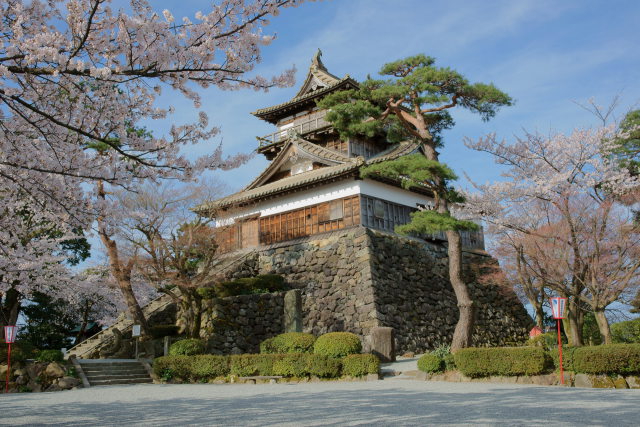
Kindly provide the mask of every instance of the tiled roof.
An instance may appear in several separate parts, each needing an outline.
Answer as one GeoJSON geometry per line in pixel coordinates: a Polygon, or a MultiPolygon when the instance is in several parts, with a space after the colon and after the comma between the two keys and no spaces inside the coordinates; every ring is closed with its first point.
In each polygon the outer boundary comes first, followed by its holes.
{"type": "Polygon", "coordinates": [[[356,88],[359,84],[347,75],[341,79],[329,72],[321,60],[322,52],[318,49],[311,62],[308,73],[304,81],[295,97],[286,102],[257,110],[251,113],[260,118],[274,123],[278,119],[272,114],[280,110],[285,110],[296,105],[305,103],[317,97],[325,94],[343,85],[348,85],[347,81],[356,88]]]}
{"type": "Polygon", "coordinates": [[[310,142],[298,139],[298,144],[305,144],[306,148],[316,150],[317,153],[330,151],[343,157],[348,161],[337,165],[324,167],[285,178],[263,185],[254,188],[250,188],[257,180],[244,190],[218,200],[199,206],[195,211],[204,212],[215,209],[226,208],[235,205],[242,204],[268,197],[285,192],[301,190],[310,185],[343,176],[355,175],[361,166],[377,163],[387,160],[391,160],[418,151],[418,145],[412,142],[405,141],[391,147],[366,161],[362,157],[352,158],[347,158],[339,153],[316,145],[310,142]]]}
{"type": "Polygon", "coordinates": [[[284,145],[276,157],[271,161],[270,165],[243,190],[244,191],[255,188],[268,179],[281,166],[285,159],[291,146],[295,146],[303,153],[320,162],[330,165],[338,163],[352,162],[356,160],[347,156],[337,151],[325,148],[296,136],[297,137],[287,139],[284,145]]]}
{"type": "Polygon", "coordinates": [[[354,162],[350,162],[333,166],[329,166],[288,177],[279,180],[250,190],[242,191],[212,202],[202,205],[195,209],[198,211],[205,211],[213,209],[224,208],[246,202],[271,196],[280,193],[308,186],[310,184],[349,174],[358,170],[359,164],[354,162]]]}
{"type": "Polygon", "coordinates": [[[346,84],[346,82],[350,82],[355,85],[357,85],[357,83],[347,75],[346,77],[329,86],[312,91],[300,96],[295,97],[290,100],[283,103],[257,110],[251,113],[252,114],[260,118],[276,111],[313,99],[318,96],[323,95],[341,86],[346,84]]]}
{"type": "Polygon", "coordinates": [[[317,157],[339,163],[351,162],[355,161],[353,157],[349,157],[341,152],[321,146],[305,140],[299,137],[298,137],[292,142],[296,145],[302,150],[308,153],[317,157]]]}

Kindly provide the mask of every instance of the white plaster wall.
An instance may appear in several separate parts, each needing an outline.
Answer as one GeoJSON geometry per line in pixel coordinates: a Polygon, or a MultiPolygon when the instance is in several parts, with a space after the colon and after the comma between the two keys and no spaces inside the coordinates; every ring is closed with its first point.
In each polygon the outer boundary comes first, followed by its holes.
{"type": "Polygon", "coordinates": [[[368,179],[360,181],[360,193],[395,203],[415,208],[417,204],[433,205],[433,199],[423,195],[415,193],[390,185],[368,179]]]}
{"type": "Polygon", "coordinates": [[[415,208],[417,204],[432,204],[432,199],[428,197],[386,184],[366,179],[368,180],[345,180],[320,187],[296,193],[266,201],[239,211],[235,211],[229,216],[216,218],[216,226],[223,226],[232,224],[236,219],[257,214],[261,216],[266,216],[298,209],[332,200],[343,198],[359,194],[363,194],[415,208]]]}

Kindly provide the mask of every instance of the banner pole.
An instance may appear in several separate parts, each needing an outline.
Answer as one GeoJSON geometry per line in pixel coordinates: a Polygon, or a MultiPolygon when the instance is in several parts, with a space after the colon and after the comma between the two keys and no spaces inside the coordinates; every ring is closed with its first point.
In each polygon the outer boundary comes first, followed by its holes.
{"type": "Polygon", "coordinates": [[[6,378],[5,391],[5,393],[8,393],[8,389],[10,376],[10,371],[11,347],[11,342],[9,342],[8,345],[8,361],[6,378]]]}
{"type": "Polygon", "coordinates": [[[563,363],[562,344],[560,328],[560,319],[557,319],[558,344],[559,352],[560,375],[560,381],[563,386],[564,384],[564,378],[563,363]]]}

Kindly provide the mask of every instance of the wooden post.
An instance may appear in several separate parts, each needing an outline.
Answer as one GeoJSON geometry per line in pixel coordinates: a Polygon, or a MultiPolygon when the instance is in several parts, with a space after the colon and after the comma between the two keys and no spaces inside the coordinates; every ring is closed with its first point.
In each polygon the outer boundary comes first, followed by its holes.
{"type": "Polygon", "coordinates": [[[395,344],[394,329],[390,327],[373,327],[370,332],[371,342],[371,353],[375,355],[384,363],[394,362],[396,360],[395,353],[395,344]]]}

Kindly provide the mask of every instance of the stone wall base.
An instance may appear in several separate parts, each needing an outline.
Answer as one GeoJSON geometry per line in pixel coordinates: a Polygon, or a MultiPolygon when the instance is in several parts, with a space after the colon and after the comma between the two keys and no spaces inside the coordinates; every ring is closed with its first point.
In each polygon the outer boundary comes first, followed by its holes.
{"type": "MultiPolygon", "coordinates": [[[[527,376],[494,376],[479,378],[471,378],[464,375],[458,371],[447,371],[449,372],[432,374],[421,372],[417,374],[416,379],[424,381],[470,382],[498,383],[507,384],[525,384],[549,386],[560,385],[560,378],[558,373],[551,374],[527,376]]],[[[618,376],[578,374],[570,372],[564,372],[565,387],[592,388],[640,389],[640,376],[618,376]]]]}

